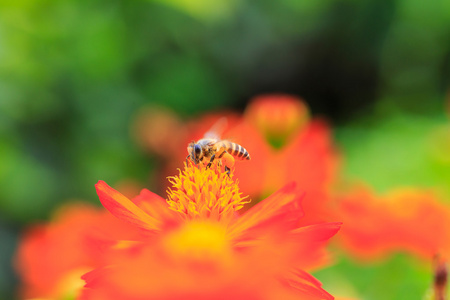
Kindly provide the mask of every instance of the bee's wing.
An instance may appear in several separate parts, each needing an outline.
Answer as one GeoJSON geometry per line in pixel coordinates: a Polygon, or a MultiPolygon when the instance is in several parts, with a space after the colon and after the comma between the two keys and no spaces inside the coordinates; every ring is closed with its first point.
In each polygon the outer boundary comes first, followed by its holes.
{"type": "Polygon", "coordinates": [[[218,119],[208,131],[204,134],[204,138],[208,138],[213,139],[220,140],[222,134],[225,130],[227,126],[227,122],[228,124],[226,117],[221,117],[223,118],[218,119]]]}

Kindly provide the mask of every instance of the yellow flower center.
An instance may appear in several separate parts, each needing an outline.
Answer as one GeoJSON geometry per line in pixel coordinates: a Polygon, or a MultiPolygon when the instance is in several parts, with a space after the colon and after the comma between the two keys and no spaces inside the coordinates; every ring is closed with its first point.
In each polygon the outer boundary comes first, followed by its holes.
{"type": "Polygon", "coordinates": [[[216,222],[212,222],[201,220],[188,222],[176,230],[164,237],[165,245],[174,258],[177,258],[186,261],[221,262],[220,264],[225,265],[228,263],[231,257],[231,248],[227,238],[225,228],[216,222]]]}
{"type": "Polygon", "coordinates": [[[217,220],[223,222],[229,222],[234,216],[236,211],[242,208],[244,204],[250,202],[239,192],[238,181],[232,179],[233,173],[232,171],[229,176],[217,163],[208,168],[201,164],[197,167],[192,164],[185,166],[178,176],[168,177],[173,187],[169,188],[167,201],[171,209],[179,213],[187,219],[202,219],[217,220]]]}

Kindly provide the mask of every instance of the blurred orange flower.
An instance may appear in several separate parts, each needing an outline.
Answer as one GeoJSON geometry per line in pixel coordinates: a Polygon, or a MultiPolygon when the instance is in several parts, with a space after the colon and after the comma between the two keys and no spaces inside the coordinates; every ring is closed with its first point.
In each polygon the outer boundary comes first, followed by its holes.
{"type": "Polygon", "coordinates": [[[141,109],[136,116],[132,126],[133,135],[140,146],[147,151],[157,154],[165,159],[170,158],[171,155],[178,150],[180,140],[186,136],[187,132],[182,122],[175,113],[167,109],[155,106],[149,106],[141,109]]]}
{"type": "Polygon", "coordinates": [[[303,227],[298,225],[303,215],[300,204],[303,197],[294,184],[287,185],[240,216],[236,213],[248,201],[240,192],[237,183],[216,165],[207,169],[202,166],[194,167],[190,164],[177,176],[171,177],[172,188],[168,192],[168,201],[144,189],[137,198],[130,200],[101,181],[96,186],[100,201],[113,215],[146,231],[148,236],[138,241],[123,241],[123,247],[107,253],[104,258],[104,266],[83,276],[87,283],[82,298],[86,300],[119,299],[311,299],[333,299],[306,270],[324,263],[328,259],[323,245],[339,230],[340,223],[326,223],[303,227]]]}
{"type": "Polygon", "coordinates": [[[113,217],[105,210],[96,208],[87,204],[76,203],[68,205],[60,209],[49,224],[36,225],[30,228],[24,235],[18,247],[15,262],[16,269],[22,281],[20,292],[20,298],[25,299],[34,298],[57,299],[73,299],[77,294],[84,284],[80,276],[85,273],[100,265],[103,250],[115,244],[117,240],[135,238],[141,234],[135,228],[113,217]]]}
{"type": "Polygon", "coordinates": [[[242,190],[255,198],[261,198],[280,188],[285,182],[296,181],[307,196],[302,204],[305,214],[302,224],[311,224],[332,220],[330,213],[331,187],[335,179],[339,158],[332,141],[329,128],[322,120],[310,119],[308,109],[301,99],[286,95],[268,95],[255,98],[247,108],[241,123],[227,133],[238,142],[243,144],[252,156],[252,160],[246,163],[246,168],[236,167],[236,174],[239,178],[242,190]]]}
{"type": "Polygon", "coordinates": [[[338,197],[338,211],[344,224],[338,239],[343,248],[352,255],[365,259],[371,259],[385,256],[395,251],[403,251],[415,254],[430,260],[438,253],[448,260],[450,253],[450,208],[438,200],[437,196],[428,191],[410,188],[394,190],[383,196],[378,196],[367,187],[359,186],[345,196],[338,197]]]}

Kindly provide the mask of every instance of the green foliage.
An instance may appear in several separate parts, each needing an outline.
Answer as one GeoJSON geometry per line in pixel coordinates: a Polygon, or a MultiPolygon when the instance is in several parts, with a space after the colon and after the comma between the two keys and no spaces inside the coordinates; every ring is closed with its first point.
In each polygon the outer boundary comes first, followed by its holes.
{"type": "Polygon", "coordinates": [[[411,186],[426,188],[433,188],[450,199],[450,188],[448,184],[450,180],[450,172],[449,163],[441,151],[446,152],[449,148],[445,143],[449,135],[439,136],[449,130],[450,122],[442,113],[427,115],[420,115],[414,114],[408,115],[398,112],[390,116],[384,115],[383,119],[377,117],[347,125],[337,130],[337,138],[341,145],[345,154],[345,171],[349,177],[367,182],[380,192],[385,192],[394,187],[411,186]]]}
{"type": "Polygon", "coordinates": [[[333,294],[367,300],[390,299],[422,299],[426,294],[432,283],[432,279],[429,275],[431,271],[431,264],[427,265],[412,258],[404,255],[399,255],[382,261],[367,263],[359,263],[349,258],[341,257],[335,265],[317,272],[314,274],[320,280],[325,283],[325,288],[333,294]]]}

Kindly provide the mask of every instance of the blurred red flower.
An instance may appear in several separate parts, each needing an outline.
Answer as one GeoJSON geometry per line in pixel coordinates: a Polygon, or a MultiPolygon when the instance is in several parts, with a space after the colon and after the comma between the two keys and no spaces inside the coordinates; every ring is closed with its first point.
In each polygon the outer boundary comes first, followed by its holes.
{"type": "Polygon", "coordinates": [[[201,166],[197,168],[189,165],[177,176],[171,178],[172,187],[169,191],[167,201],[145,189],[139,196],[130,200],[101,181],[96,186],[100,201],[115,216],[147,232],[147,238],[125,244],[123,248],[108,252],[104,257],[103,266],[83,276],[87,283],[81,299],[118,299],[305,299],[334,299],[331,295],[321,288],[321,283],[305,271],[326,262],[327,256],[323,246],[339,229],[341,223],[326,223],[303,227],[298,225],[303,214],[300,206],[302,195],[293,184],[287,185],[240,216],[235,213],[248,201],[240,192],[237,183],[217,166],[207,169],[201,166]]]}

